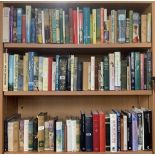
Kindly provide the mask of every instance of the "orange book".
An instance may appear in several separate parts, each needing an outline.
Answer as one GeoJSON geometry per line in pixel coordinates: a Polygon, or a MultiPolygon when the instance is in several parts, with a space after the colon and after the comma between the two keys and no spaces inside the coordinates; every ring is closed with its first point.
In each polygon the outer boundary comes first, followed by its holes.
{"type": "Polygon", "coordinates": [[[100,134],[99,143],[99,151],[101,152],[105,152],[105,140],[106,142],[105,138],[106,140],[105,133],[105,114],[102,112],[100,112],[99,115],[99,136],[100,134]]]}

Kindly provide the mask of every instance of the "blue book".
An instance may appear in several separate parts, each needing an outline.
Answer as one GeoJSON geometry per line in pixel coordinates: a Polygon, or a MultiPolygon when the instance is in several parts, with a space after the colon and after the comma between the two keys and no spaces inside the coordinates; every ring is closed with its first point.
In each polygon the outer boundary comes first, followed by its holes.
{"type": "Polygon", "coordinates": [[[126,10],[118,10],[118,42],[121,43],[125,43],[126,35],[126,10]]]}
{"type": "Polygon", "coordinates": [[[90,8],[86,7],[84,7],[83,10],[83,18],[84,16],[83,21],[83,27],[84,29],[83,30],[84,44],[90,44],[90,8]]]}
{"type": "Polygon", "coordinates": [[[137,113],[133,112],[132,113],[132,149],[133,151],[137,151],[138,149],[138,133],[137,130],[138,132],[137,127],[137,113]]]}
{"type": "Polygon", "coordinates": [[[18,66],[18,90],[23,90],[23,56],[21,55],[19,55],[18,66]]]}
{"type": "Polygon", "coordinates": [[[60,55],[56,55],[56,71],[55,84],[55,90],[58,91],[59,89],[59,63],[60,55]]]}
{"type": "Polygon", "coordinates": [[[30,43],[31,39],[31,6],[30,5],[26,5],[26,42],[29,43],[30,43]]]}
{"type": "Polygon", "coordinates": [[[93,121],[92,116],[86,116],[85,119],[85,132],[86,136],[85,134],[86,140],[85,138],[86,142],[85,143],[86,147],[86,151],[91,151],[89,152],[93,151],[93,121]]]}
{"type": "Polygon", "coordinates": [[[32,18],[31,23],[31,32],[32,30],[31,37],[31,41],[32,43],[36,43],[36,25],[35,18],[32,18]]]}
{"type": "Polygon", "coordinates": [[[29,72],[28,85],[28,89],[29,91],[33,91],[34,85],[34,52],[29,52],[28,55],[28,62],[29,72]]]}
{"type": "Polygon", "coordinates": [[[23,13],[22,8],[17,8],[17,42],[20,43],[22,42],[22,11],[23,13]]]}
{"type": "Polygon", "coordinates": [[[13,91],[14,85],[13,80],[14,82],[14,55],[9,55],[9,67],[8,72],[9,70],[8,77],[9,77],[8,80],[8,87],[9,91],[13,91]]]}

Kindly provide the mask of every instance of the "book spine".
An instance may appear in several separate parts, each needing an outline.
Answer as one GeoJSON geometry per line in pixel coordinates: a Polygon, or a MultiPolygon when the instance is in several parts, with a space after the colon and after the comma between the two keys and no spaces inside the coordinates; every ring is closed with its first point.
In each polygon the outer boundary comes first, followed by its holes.
{"type": "Polygon", "coordinates": [[[49,121],[45,121],[45,143],[44,150],[49,150],[49,121]]]}
{"type": "Polygon", "coordinates": [[[78,63],[78,57],[74,57],[74,73],[73,82],[74,80],[73,85],[73,90],[76,91],[77,89],[77,69],[78,65],[77,67],[78,63]]]}
{"type": "Polygon", "coordinates": [[[33,150],[37,151],[38,149],[38,120],[39,119],[35,118],[33,120],[33,150]]]}
{"type": "Polygon", "coordinates": [[[24,151],[24,120],[20,120],[19,127],[19,151],[24,151]]]}
{"type": "Polygon", "coordinates": [[[65,14],[65,43],[68,44],[70,43],[69,28],[69,15],[67,14],[65,14]]]}
{"type": "Polygon", "coordinates": [[[54,151],[54,121],[53,120],[49,120],[49,150],[54,151]]]}
{"type": "Polygon", "coordinates": [[[59,11],[59,17],[60,31],[60,43],[64,43],[63,40],[63,10],[61,8],[59,11]]]}
{"type": "Polygon", "coordinates": [[[91,90],[91,65],[89,61],[88,64],[88,90],[91,90]]]}
{"type": "Polygon", "coordinates": [[[30,43],[31,37],[31,7],[32,6],[26,5],[26,42],[29,43],[30,43]]]}
{"type": "Polygon", "coordinates": [[[33,150],[33,120],[30,120],[28,126],[28,135],[29,137],[28,140],[29,138],[28,143],[28,150],[31,151],[33,150]]]}
{"type": "Polygon", "coordinates": [[[77,90],[80,91],[82,90],[82,78],[83,74],[82,76],[83,66],[81,62],[78,62],[77,71],[77,90]]]}
{"type": "Polygon", "coordinates": [[[111,134],[110,139],[110,151],[113,152],[117,152],[117,118],[116,114],[110,114],[110,136],[111,134]]]}
{"type": "Polygon", "coordinates": [[[117,151],[121,151],[121,121],[120,114],[121,113],[117,112],[117,151]]]}
{"type": "Polygon", "coordinates": [[[48,84],[49,86],[48,81],[48,59],[49,58],[45,57],[43,59],[43,91],[48,91],[48,84]]]}
{"type": "Polygon", "coordinates": [[[42,23],[41,21],[42,25],[42,43],[45,43],[45,26],[43,25],[45,25],[44,21],[45,19],[44,14],[44,10],[41,11],[41,15],[42,23]]]}
{"type": "Polygon", "coordinates": [[[78,11],[74,10],[72,12],[73,21],[73,25],[72,23],[73,27],[73,43],[76,44],[78,43],[77,40],[78,42],[77,37],[78,37],[77,30],[77,12],[78,11]]]}
{"type": "Polygon", "coordinates": [[[48,57],[48,91],[51,91],[52,89],[52,66],[53,58],[52,57],[48,57]]]}
{"type": "Polygon", "coordinates": [[[7,49],[5,53],[3,53],[3,91],[8,91],[8,64],[9,66],[8,62],[9,64],[8,60],[8,56],[7,49]]]}
{"type": "Polygon", "coordinates": [[[42,91],[43,89],[43,60],[44,58],[43,57],[39,57],[39,79],[38,83],[39,81],[38,85],[39,91],[42,91]]]}
{"type": "Polygon", "coordinates": [[[18,66],[18,90],[21,90],[19,91],[23,90],[23,55],[19,55],[18,66]]]}
{"type": "Polygon", "coordinates": [[[31,21],[31,32],[32,30],[31,37],[31,41],[32,43],[36,43],[36,23],[35,18],[32,18],[31,21]]]}
{"type": "Polygon", "coordinates": [[[15,121],[14,123],[13,121],[13,151],[19,151],[19,121],[15,121]]]}
{"type": "Polygon", "coordinates": [[[82,44],[83,44],[83,14],[82,9],[79,13],[79,43],[82,44]]]}
{"type": "Polygon", "coordinates": [[[133,15],[133,43],[138,43],[140,41],[139,38],[139,23],[141,22],[139,20],[140,16],[139,18],[139,13],[134,12],[133,15]]]}
{"type": "Polygon", "coordinates": [[[62,146],[62,122],[56,122],[56,152],[62,152],[63,151],[62,146]]]}
{"type": "Polygon", "coordinates": [[[128,144],[127,147],[128,145],[128,150],[132,150],[132,117],[131,113],[128,113],[127,124],[127,138],[128,144]]]}
{"type": "Polygon", "coordinates": [[[74,59],[75,61],[74,55],[71,55],[71,91],[75,90],[74,89],[74,59]]]}
{"type": "MultiPolygon", "coordinates": [[[[65,37],[66,31],[64,30],[66,30],[65,17],[65,11],[63,11],[63,43],[67,43],[65,42],[66,40],[66,35],[65,37]]],[[[67,22],[68,22],[68,21],[67,20],[67,22]]]]}
{"type": "Polygon", "coordinates": [[[144,90],[144,53],[141,53],[140,56],[140,74],[141,80],[140,78],[141,84],[141,90],[144,90]]]}
{"type": "Polygon", "coordinates": [[[10,35],[9,33],[10,37],[9,35],[10,41],[11,42],[13,42],[13,17],[14,7],[12,5],[10,8],[10,25],[9,23],[10,35]]]}
{"type": "Polygon", "coordinates": [[[127,44],[128,43],[130,42],[130,19],[128,18],[126,18],[126,40],[125,38],[127,44]]]}
{"type": "Polygon", "coordinates": [[[73,130],[71,130],[72,134],[72,151],[75,152],[76,150],[76,120],[72,120],[71,123],[71,127],[72,125],[71,129],[73,130]]]}
{"type": "Polygon", "coordinates": [[[135,53],[133,52],[131,52],[131,90],[135,90],[135,53]]]}
{"type": "Polygon", "coordinates": [[[80,120],[78,118],[76,121],[76,152],[79,152],[80,150],[80,120]]]}
{"type": "Polygon", "coordinates": [[[104,42],[107,42],[109,39],[108,24],[107,19],[107,9],[104,8],[104,14],[103,12],[104,16],[104,20],[103,21],[105,26],[104,27],[104,35],[103,33],[104,37],[103,35],[104,39],[104,42]]]}
{"type": "Polygon", "coordinates": [[[66,120],[67,130],[67,152],[71,152],[72,150],[72,120],[66,120]]]}
{"type": "Polygon", "coordinates": [[[127,74],[127,59],[122,59],[121,62],[121,90],[127,90],[127,77],[128,79],[127,74]]]}
{"type": "Polygon", "coordinates": [[[105,118],[105,122],[106,132],[105,136],[106,134],[106,151],[110,151],[110,136],[111,138],[110,131],[110,125],[111,127],[110,121],[110,117],[108,113],[105,118]]]}
{"type": "Polygon", "coordinates": [[[43,42],[42,37],[42,16],[41,9],[36,9],[35,7],[35,13],[37,21],[37,25],[36,23],[37,27],[36,26],[37,34],[37,41],[38,43],[42,43],[43,42]]]}
{"type": "Polygon", "coordinates": [[[29,131],[28,133],[29,127],[29,120],[24,120],[24,151],[29,151],[29,145],[28,147],[29,141],[29,131]]]}
{"type": "Polygon", "coordinates": [[[24,91],[28,91],[28,75],[29,74],[28,70],[29,72],[28,67],[28,54],[27,52],[24,56],[23,61],[23,89],[24,91]]]}
{"type": "Polygon", "coordinates": [[[18,69],[19,65],[18,67],[19,56],[20,55],[16,54],[14,56],[14,83],[13,81],[14,85],[14,91],[18,91],[18,69]]]}
{"type": "Polygon", "coordinates": [[[38,80],[39,74],[39,58],[36,54],[34,57],[34,89],[35,91],[38,90],[39,86],[38,87],[38,82],[39,78],[38,80]]]}
{"type": "Polygon", "coordinates": [[[13,91],[14,87],[14,81],[13,83],[14,79],[14,55],[9,55],[9,62],[8,75],[8,89],[9,91],[13,91]]]}
{"type": "Polygon", "coordinates": [[[96,10],[96,41],[97,43],[101,43],[101,8],[97,9],[96,10]]]}
{"type": "Polygon", "coordinates": [[[101,39],[101,43],[104,43],[104,8],[101,8],[100,11],[100,21],[101,19],[100,23],[101,31],[100,37],[101,39]]]}
{"type": "Polygon", "coordinates": [[[28,55],[28,65],[29,73],[29,77],[28,80],[29,78],[28,85],[28,89],[29,91],[33,91],[34,85],[34,52],[29,52],[28,55]]]}
{"type": "Polygon", "coordinates": [[[73,12],[72,8],[69,8],[69,33],[70,39],[70,43],[73,43],[73,21],[72,10],[73,12]]]}
{"type": "Polygon", "coordinates": [[[104,56],[103,66],[104,74],[103,72],[104,78],[104,90],[109,90],[109,60],[108,56],[104,56]]]}
{"type": "Polygon", "coordinates": [[[22,8],[17,8],[17,42],[20,43],[21,43],[22,39],[22,8]]]}
{"type": "Polygon", "coordinates": [[[95,90],[95,56],[91,56],[91,90],[95,90]]]}
{"type": "Polygon", "coordinates": [[[115,77],[114,76],[114,53],[110,53],[109,56],[109,90],[114,90],[114,84],[115,86],[114,81],[115,77]]]}
{"type": "Polygon", "coordinates": [[[56,43],[60,43],[60,22],[59,24],[60,16],[60,12],[57,8],[55,12],[56,24],[56,43]]]}
{"type": "Polygon", "coordinates": [[[141,41],[142,43],[146,43],[146,42],[147,36],[146,38],[147,34],[147,16],[145,15],[141,15],[141,41]]]}
{"type": "Polygon", "coordinates": [[[133,10],[130,10],[129,13],[129,21],[130,19],[129,28],[129,42],[132,43],[133,41],[133,10]]]}
{"type": "Polygon", "coordinates": [[[92,23],[93,27],[92,25],[93,29],[93,44],[96,44],[96,9],[93,9],[92,12],[92,19],[93,25],[92,23]]]}
{"type": "MultiPolygon", "coordinates": [[[[14,9],[13,14],[13,42],[16,43],[17,41],[17,9],[14,9]]],[[[22,23],[22,25],[23,25],[23,24],[22,23]]],[[[5,26],[6,26],[6,25],[5,24],[5,26]]]]}
{"type": "Polygon", "coordinates": [[[56,77],[55,79],[56,75],[56,62],[52,62],[52,91],[55,91],[55,87],[56,77]]]}
{"type": "Polygon", "coordinates": [[[127,90],[131,90],[131,59],[130,54],[127,58],[127,90]]]}
{"type": "Polygon", "coordinates": [[[79,44],[79,29],[80,31],[79,26],[79,13],[80,11],[78,6],[77,8],[77,15],[76,13],[77,19],[77,44],[79,44]]]}
{"type": "Polygon", "coordinates": [[[151,42],[151,36],[152,32],[151,25],[152,21],[152,17],[151,13],[148,13],[147,16],[147,42],[151,42]]]}
{"type": "Polygon", "coordinates": [[[124,143],[123,146],[123,150],[127,150],[128,149],[127,146],[128,145],[127,142],[128,144],[127,137],[128,137],[127,132],[127,116],[124,115],[123,118],[124,130],[123,128],[124,136],[124,140],[123,138],[124,143]]]}
{"type": "Polygon", "coordinates": [[[141,87],[140,82],[141,82],[140,75],[140,53],[139,52],[135,52],[135,90],[140,90],[141,87]]]}
{"type": "Polygon", "coordinates": [[[55,90],[58,91],[59,89],[59,62],[60,56],[58,55],[56,55],[56,74],[55,78],[56,76],[55,81],[55,90]]]}
{"type": "Polygon", "coordinates": [[[26,41],[26,16],[24,15],[22,15],[22,43],[25,43],[26,41]]]}
{"type": "Polygon", "coordinates": [[[115,43],[115,10],[111,10],[111,42],[114,43],[115,43]]]}

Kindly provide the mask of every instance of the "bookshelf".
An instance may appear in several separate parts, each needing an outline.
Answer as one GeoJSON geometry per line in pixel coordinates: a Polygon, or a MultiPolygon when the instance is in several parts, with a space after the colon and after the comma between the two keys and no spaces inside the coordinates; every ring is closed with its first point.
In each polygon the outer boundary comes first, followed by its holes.
{"type": "MultiPolygon", "coordinates": [[[[134,106],[140,107],[141,106],[152,109],[153,127],[152,131],[153,143],[152,141],[153,147],[152,151],[126,151],[116,152],[116,154],[148,154],[155,153],[155,112],[154,97],[155,99],[154,88],[151,90],[118,91],[57,91],[51,92],[53,91],[25,91],[27,92],[19,91],[9,91],[3,92],[3,76],[4,75],[0,74],[0,137],[0,153],[11,154],[9,153],[20,154],[29,154],[33,153],[40,154],[42,153],[47,154],[56,154],[57,152],[46,151],[40,152],[4,152],[4,118],[16,112],[21,113],[23,117],[36,116],[41,110],[46,111],[50,114],[59,115],[62,117],[66,116],[68,114],[75,116],[79,115],[80,109],[85,109],[86,113],[93,109],[102,108],[107,111],[113,108],[123,109],[124,108],[130,108],[134,106]]],[[[0,68],[0,72],[2,72],[3,64],[3,49],[6,48],[10,51],[17,50],[17,52],[23,52],[30,49],[41,52],[45,50],[49,53],[53,54],[58,53],[57,49],[61,50],[64,55],[67,50],[72,50],[72,53],[77,54],[85,54],[82,59],[88,59],[87,57],[91,55],[91,53],[99,54],[101,55],[104,51],[109,52],[110,50],[121,49],[125,52],[129,50],[142,50],[150,48],[152,49],[152,75],[155,76],[155,34],[155,20],[152,20],[152,43],[124,43],[126,44],[111,43],[82,45],[72,44],[45,44],[23,43],[2,43],[2,27],[3,23],[2,18],[3,13],[2,12],[4,6],[9,6],[11,5],[24,7],[27,4],[38,7],[48,7],[52,6],[57,7],[64,7],[87,6],[100,6],[102,5],[109,9],[117,9],[122,8],[133,9],[137,10],[141,13],[151,11],[152,13],[152,19],[155,19],[155,2],[105,2],[65,2],[55,2],[57,1],[49,2],[17,2],[0,2],[0,68]]],[[[78,154],[82,153],[83,154],[92,153],[90,154],[103,153],[101,152],[75,152],[78,154]]],[[[74,152],[61,152],[64,154],[74,154],[74,152]]],[[[102,152],[104,153],[113,154],[110,152],[102,152]]]]}

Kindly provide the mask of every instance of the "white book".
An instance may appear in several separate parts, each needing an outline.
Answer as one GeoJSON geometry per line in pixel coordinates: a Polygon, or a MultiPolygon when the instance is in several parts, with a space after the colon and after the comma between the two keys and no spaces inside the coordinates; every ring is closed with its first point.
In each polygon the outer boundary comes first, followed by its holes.
{"type": "Polygon", "coordinates": [[[30,43],[31,42],[30,37],[31,39],[31,6],[30,5],[26,5],[26,42],[30,43]]]}
{"type": "Polygon", "coordinates": [[[53,61],[52,64],[52,91],[55,91],[55,85],[56,71],[56,62],[53,61]]]}
{"type": "Polygon", "coordinates": [[[63,11],[63,43],[65,43],[65,11],[63,11]]]}
{"type": "Polygon", "coordinates": [[[67,130],[67,152],[72,152],[72,120],[70,119],[68,120],[66,120],[67,130]]]}
{"type": "Polygon", "coordinates": [[[89,66],[88,64],[88,90],[91,90],[91,66],[90,62],[88,62],[89,66]]]}
{"type": "Polygon", "coordinates": [[[60,121],[56,122],[56,152],[62,152],[63,151],[62,144],[62,123],[63,122],[60,121]]]}
{"type": "Polygon", "coordinates": [[[115,79],[115,90],[121,90],[121,56],[120,52],[114,52],[114,56],[115,62],[114,61],[115,69],[114,67],[115,73],[114,71],[115,77],[114,75],[115,79]]]}
{"type": "Polygon", "coordinates": [[[29,151],[29,145],[28,147],[29,143],[29,120],[24,120],[24,151],[29,151]]]}
{"type": "Polygon", "coordinates": [[[18,91],[18,67],[19,55],[18,54],[14,54],[14,91],[18,91]]]}
{"type": "Polygon", "coordinates": [[[104,8],[104,22],[108,21],[107,20],[107,9],[104,8]]]}
{"type": "Polygon", "coordinates": [[[72,151],[75,152],[76,150],[76,120],[72,120],[71,122],[72,128],[71,126],[72,130],[72,151]]]}
{"type": "Polygon", "coordinates": [[[114,79],[115,81],[114,72],[114,53],[110,53],[109,56],[109,87],[110,85],[109,90],[114,90],[114,79]]]}
{"type": "Polygon", "coordinates": [[[95,90],[95,56],[91,56],[91,90],[95,90]]]}
{"type": "Polygon", "coordinates": [[[10,8],[8,7],[4,7],[3,10],[3,42],[9,42],[10,40],[10,27],[9,29],[10,23],[10,17],[9,19],[10,12],[10,8]]]}
{"type": "Polygon", "coordinates": [[[8,53],[6,52],[4,53],[3,54],[3,91],[8,91],[8,53]]]}
{"type": "Polygon", "coordinates": [[[117,115],[113,113],[111,113],[110,116],[110,151],[113,152],[117,152],[117,115]]]}
{"type": "Polygon", "coordinates": [[[71,55],[71,91],[74,91],[74,55],[71,55]]]}
{"type": "Polygon", "coordinates": [[[48,91],[48,58],[44,57],[43,60],[43,91],[48,91]]]}
{"type": "Polygon", "coordinates": [[[127,137],[127,116],[125,115],[123,115],[123,123],[124,129],[123,127],[124,132],[123,130],[124,136],[123,135],[124,139],[123,142],[124,140],[123,149],[125,151],[129,150],[128,149],[127,146],[128,146],[127,142],[128,144],[127,137]]]}
{"type": "Polygon", "coordinates": [[[38,85],[39,91],[42,91],[43,89],[43,57],[40,56],[39,59],[39,78],[38,76],[39,81],[38,85]]]}
{"type": "Polygon", "coordinates": [[[79,45],[79,20],[80,22],[79,17],[79,7],[77,7],[77,42],[79,45]]]}
{"type": "Polygon", "coordinates": [[[41,11],[42,21],[42,43],[45,43],[45,33],[44,20],[44,10],[41,11]]]}
{"type": "Polygon", "coordinates": [[[151,42],[151,37],[152,31],[151,33],[151,28],[152,20],[151,22],[152,16],[151,18],[151,13],[148,13],[147,16],[147,42],[151,42]]]}
{"type": "Polygon", "coordinates": [[[13,151],[13,122],[8,122],[8,129],[7,127],[8,133],[8,151],[13,151]]]}

